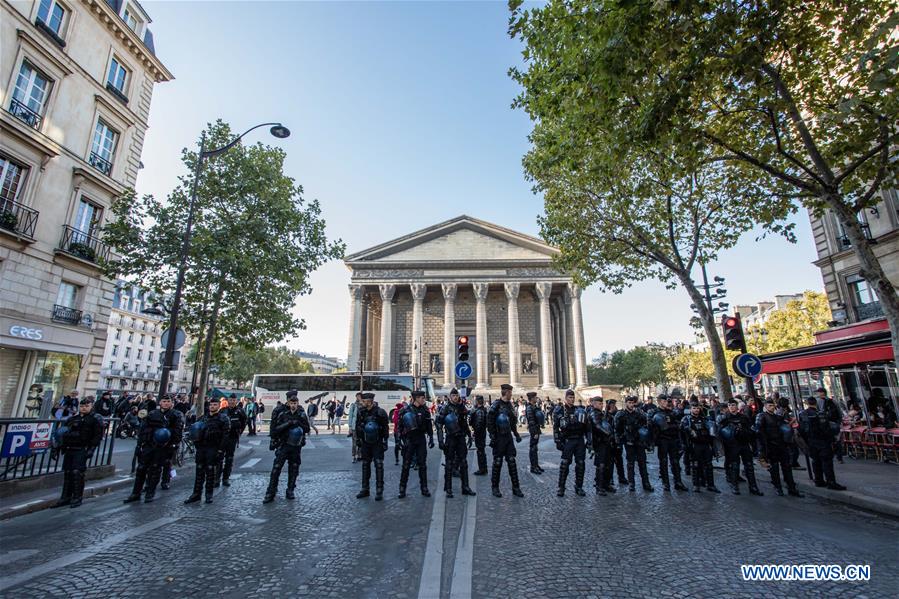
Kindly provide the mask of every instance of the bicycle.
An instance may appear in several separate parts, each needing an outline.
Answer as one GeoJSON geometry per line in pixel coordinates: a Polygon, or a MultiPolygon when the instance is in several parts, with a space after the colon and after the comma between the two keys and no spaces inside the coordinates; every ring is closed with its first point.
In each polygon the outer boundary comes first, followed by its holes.
{"type": "Polygon", "coordinates": [[[196,449],[192,440],[186,435],[184,435],[175,456],[175,465],[178,467],[182,467],[185,462],[195,457],[196,453],[196,449]]]}

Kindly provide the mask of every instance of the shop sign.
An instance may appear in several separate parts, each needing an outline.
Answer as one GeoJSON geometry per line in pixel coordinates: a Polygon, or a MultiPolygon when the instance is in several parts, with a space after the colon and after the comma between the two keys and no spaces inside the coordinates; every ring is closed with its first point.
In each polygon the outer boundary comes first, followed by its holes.
{"type": "Polygon", "coordinates": [[[38,341],[43,339],[43,330],[39,328],[33,328],[22,325],[11,325],[9,329],[9,335],[13,337],[17,337],[31,340],[38,341]]]}
{"type": "Polygon", "coordinates": [[[34,423],[10,423],[4,436],[0,452],[0,456],[5,457],[23,457],[31,454],[31,441],[33,436],[36,431],[38,424],[34,423]]]}

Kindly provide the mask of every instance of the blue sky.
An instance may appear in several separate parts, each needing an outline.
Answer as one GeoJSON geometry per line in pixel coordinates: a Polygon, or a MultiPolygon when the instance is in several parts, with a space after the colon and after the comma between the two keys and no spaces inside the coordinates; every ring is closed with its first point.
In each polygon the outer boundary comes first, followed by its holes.
{"type": "MultiPolygon", "coordinates": [[[[463,213],[537,236],[536,218],[542,211],[542,199],[533,194],[520,166],[531,124],[523,113],[509,108],[518,88],[506,75],[509,67],[520,62],[520,45],[505,34],[508,17],[506,2],[143,2],[152,19],[157,53],[177,79],[156,87],[137,191],[165,197],[181,172],[180,149],[195,142],[205,123],[221,117],[239,131],[264,121],[281,121],[292,130],[291,138],[276,141],[261,130],[249,138],[282,146],[288,153],[286,172],[304,186],[306,197],[320,200],[330,236],[344,239],[351,253],[463,213]]],[[[636,285],[620,295],[602,294],[595,288],[585,291],[583,306],[588,357],[652,340],[669,342],[691,340],[689,299],[682,290],[670,291],[650,281],[636,285]]],[[[799,242],[795,246],[776,238],[756,242],[752,232],[710,268],[710,275],[726,276],[730,305],[760,302],[775,295],[822,288],[820,273],[810,262],[816,257],[805,212],[797,216],[799,242]]],[[[307,321],[307,329],[287,345],[346,358],[349,307],[348,272],[341,262],[328,264],[312,276],[313,294],[299,299],[295,311],[307,321]]]]}

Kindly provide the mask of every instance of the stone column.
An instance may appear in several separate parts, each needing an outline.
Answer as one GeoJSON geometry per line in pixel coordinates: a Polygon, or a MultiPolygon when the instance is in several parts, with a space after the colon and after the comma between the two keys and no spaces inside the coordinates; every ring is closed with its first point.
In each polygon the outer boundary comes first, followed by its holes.
{"type": "Polygon", "coordinates": [[[550,301],[550,317],[551,335],[553,351],[552,353],[553,363],[553,375],[557,386],[564,387],[564,381],[561,375],[560,362],[561,362],[560,353],[560,342],[558,313],[558,309],[554,301],[550,301]]]}
{"type": "Polygon", "coordinates": [[[382,302],[380,350],[380,370],[388,372],[392,371],[392,334],[393,328],[392,315],[393,311],[392,306],[392,301],[397,287],[393,284],[379,284],[379,290],[382,302]]]}
{"type": "Polygon", "coordinates": [[[455,366],[455,320],[454,303],[457,292],[457,283],[442,283],[443,296],[445,301],[444,320],[444,388],[449,389],[454,386],[455,378],[454,372],[455,366]]]}
{"type": "Polygon", "coordinates": [[[363,317],[363,305],[362,300],[364,289],[362,285],[354,284],[349,284],[349,290],[351,298],[347,363],[347,371],[352,372],[358,370],[358,363],[361,353],[361,345],[363,317]]]}
{"type": "Polygon", "coordinates": [[[419,283],[412,283],[410,287],[413,298],[412,339],[409,345],[411,352],[412,374],[420,377],[423,373],[421,361],[423,357],[423,301],[426,295],[427,289],[427,285],[419,283]]]}
{"type": "Polygon", "coordinates": [[[513,391],[519,391],[521,384],[521,374],[520,331],[518,309],[517,303],[520,287],[519,282],[511,282],[504,285],[505,292],[507,299],[508,334],[508,343],[509,353],[508,360],[509,382],[513,387],[513,391]]]}
{"type": "Polygon", "coordinates": [[[552,289],[552,283],[541,282],[536,284],[535,288],[539,301],[539,318],[541,353],[541,364],[542,382],[541,389],[552,390],[556,389],[553,366],[552,328],[550,321],[551,316],[550,307],[550,297],[552,289]]]}
{"type": "Polygon", "coordinates": [[[477,345],[476,350],[477,380],[476,389],[482,389],[489,388],[489,361],[488,352],[489,348],[487,336],[487,320],[486,301],[489,290],[489,283],[473,283],[473,288],[476,299],[476,341],[477,345]]]}
{"type": "Polygon", "coordinates": [[[564,359],[566,376],[569,382],[575,382],[575,376],[573,355],[569,348],[569,344],[573,339],[570,326],[572,322],[571,313],[571,305],[572,303],[571,296],[566,286],[563,290],[561,310],[563,326],[564,359]]]}
{"type": "Polygon", "coordinates": [[[571,295],[572,309],[572,324],[573,342],[575,358],[575,376],[576,386],[579,388],[587,386],[587,373],[585,351],[585,345],[582,316],[581,299],[581,289],[575,284],[569,283],[568,287],[571,295]]]}

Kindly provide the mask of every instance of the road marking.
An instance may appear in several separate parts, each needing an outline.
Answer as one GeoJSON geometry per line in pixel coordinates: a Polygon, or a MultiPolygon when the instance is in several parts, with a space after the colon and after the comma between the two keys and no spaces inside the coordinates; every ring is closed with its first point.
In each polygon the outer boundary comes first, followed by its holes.
{"type": "Polygon", "coordinates": [[[131,506],[125,505],[127,506],[122,506],[109,509],[98,513],[93,516],[99,518],[108,516],[112,514],[131,509],[131,506]]]}
{"type": "Polygon", "coordinates": [[[433,599],[440,596],[443,555],[443,543],[445,519],[446,497],[444,493],[437,492],[432,512],[420,582],[418,599],[433,599]]]}
{"type": "Polygon", "coordinates": [[[259,446],[261,442],[260,440],[251,440],[246,442],[249,443],[247,444],[254,446],[259,446]]]}
{"type": "Polygon", "coordinates": [[[73,564],[108,550],[113,546],[161,527],[178,521],[181,518],[165,517],[111,536],[80,551],[72,552],[62,557],[31,568],[12,576],[0,578],[0,591],[22,584],[51,572],[59,572],[73,564]]]}
{"type": "Polygon", "coordinates": [[[332,449],[342,449],[343,447],[341,443],[337,439],[331,438],[325,438],[320,440],[328,447],[332,449]]]}
{"type": "Polygon", "coordinates": [[[542,468],[549,469],[557,469],[559,468],[559,464],[555,464],[548,462],[543,461],[539,462],[539,464],[542,468]]]}
{"type": "Polygon", "coordinates": [[[11,509],[20,509],[34,504],[43,502],[45,500],[43,499],[37,499],[31,501],[13,506],[12,507],[11,509]]]}
{"type": "Polygon", "coordinates": [[[472,576],[474,541],[474,537],[477,515],[477,496],[467,496],[462,524],[458,539],[450,589],[450,599],[472,599],[472,576]]]}
{"type": "Polygon", "coordinates": [[[304,447],[306,449],[313,449],[315,448],[315,444],[307,437],[306,439],[306,443],[304,447]]]}
{"type": "Polygon", "coordinates": [[[242,465],[239,467],[242,469],[246,469],[250,468],[256,464],[261,461],[261,458],[251,458],[246,462],[242,465]]]}
{"type": "Polygon", "coordinates": [[[546,483],[545,479],[539,476],[534,473],[529,471],[529,473],[533,479],[542,484],[546,483]]]}
{"type": "Polygon", "coordinates": [[[242,515],[244,516],[238,516],[237,519],[242,522],[250,524],[259,525],[267,522],[267,519],[253,518],[253,517],[242,515]]]}

